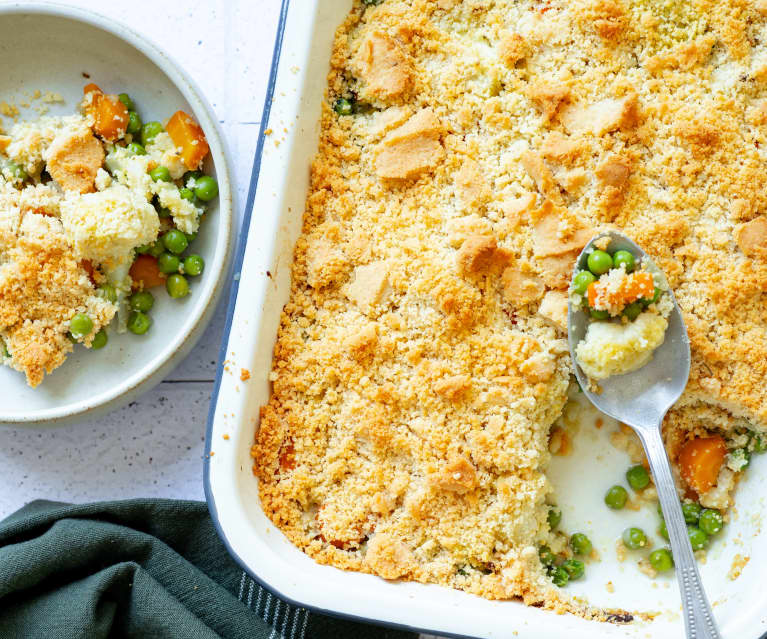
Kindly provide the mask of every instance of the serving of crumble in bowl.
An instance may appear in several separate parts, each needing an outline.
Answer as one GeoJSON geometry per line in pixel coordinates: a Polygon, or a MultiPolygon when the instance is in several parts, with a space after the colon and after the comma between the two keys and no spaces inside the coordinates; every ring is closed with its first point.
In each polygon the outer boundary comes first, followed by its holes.
{"type": "Polygon", "coordinates": [[[99,414],[126,403],[158,381],[192,348],[212,316],[231,255],[232,189],[223,137],[209,105],[188,75],[157,47],[116,22],[88,11],[41,3],[16,3],[0,7],[0,37],[7,66],[0,83],[0,169],[3,183],[0,198],[0,360],[0,385],[3,390],[0,424],[52,425],[99,414]]]}

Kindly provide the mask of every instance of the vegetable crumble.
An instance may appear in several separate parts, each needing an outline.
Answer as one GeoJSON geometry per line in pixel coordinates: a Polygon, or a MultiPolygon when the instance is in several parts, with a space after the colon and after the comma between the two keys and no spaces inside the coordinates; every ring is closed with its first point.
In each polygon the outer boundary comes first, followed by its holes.
{"type": "MultiPolygon", "coordinates": [[[[767,229],[765,183],[767,143],[767,9],[760,3],[704,0],[675,4],[630,0],[523,1],[386,0],[357,3],[336,34],[303,228],[295,249],[290,300],[284,309],[273,359],[273,394],[263,410],[252,454],[264,511],[293,543],[319,562],[385,577],[441,584],[493,599],[520,598],[531,605],[578,608],[558,587],[583,575],[592,557],[588,531],[563,531],[546,474],[550,433],[567,400],[570,365],[565,337],[568,289],[576,255],[596,233],[613,225],[644,247],[667,277],[683,312],[693,351],[689,387],[664,421],[668,449],[680,472],[681,496],[713,511],[728,508],[736,478],[767,425],[767,229]]],[[[665,548],[655,548],[647,563],[648,575],[670,569],[672,558],[665,548]]],[[[718,528],[716,515],[697,515],[697,530],[718,528]]],[[[642,547],[644,531],[628,530],[622,544],[642,547]]],[[[636,470],[629,481],[644,482],[636,470]]]]}

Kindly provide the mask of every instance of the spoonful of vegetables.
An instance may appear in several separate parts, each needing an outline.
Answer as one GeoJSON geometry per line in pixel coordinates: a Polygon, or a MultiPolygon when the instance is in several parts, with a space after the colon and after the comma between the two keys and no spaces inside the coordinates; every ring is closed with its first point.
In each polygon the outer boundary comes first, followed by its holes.
{"type": "MultiPolygon", "coordinates": [[[[586,396],[600,411],[632,427],[642,442],[655,483],[671,543],[671,550],[681,593],[687,638],[718,639],[719,635],[709,602],[703,588],[661,434],[661,423],[666,413],[683,392],[688,380],[690,368],[690,345],[681,312],[664,275],[641,248],[625,235],[611,231],[597,236],[589,242],[578,257],[570,291],[568,310],[568,339],[575,375],[586,396]]],[[[671,561],[668,551],[657,560],[671,561]]]]}

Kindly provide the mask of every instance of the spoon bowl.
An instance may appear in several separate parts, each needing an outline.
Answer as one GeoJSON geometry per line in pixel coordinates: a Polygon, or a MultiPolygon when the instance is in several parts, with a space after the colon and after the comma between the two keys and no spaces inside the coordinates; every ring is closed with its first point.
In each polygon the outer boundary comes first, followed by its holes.
{"type": "Polygon", "coordinates": [[[602,412],[632,427],[642,442],[655,483],[669,535],[682,601],[687,639],[720,639],[710,605],[705,593],[690,542],[671,468],[661,435],[661,425],[666,412],[680,396],[687,384],[690,370],[690,346],[681,311],[662,273],[642,249],[625,235],[613,230],[594,236],[578,257],[573,275],[586,267],[589,254],[597,247],[612,253],[618,250],[628,250],[660,281],[673,302],[664,341],[654,352],[650,361],[633,372],[611,376],[594,387],[577,362],[576,347],[586,334],[589,319],[581,308],[568,301],[568,339],[573,368],[579,383],[588,399],[602,412]]]}
{"type": "MultiPolygon", "coordinates": [[[[669,318],[664,343],[656,349],[650,361],[639,369],[628,373],[612,376],[599,382],[599,394],[590,389],[589,379],[578,364],[574,350],[585,335],[590,318],[579,308],[568,302],[568,341],[575,374],[581,387],[588,398],[600,411],[622,422],[631,422],[635,426],[654,426],[680,396],[687,384],[690,368],[690,353],[689,340],[681,313],[671,290],[664,291],[675,303],[669,318]]],[[[609,242],[604,249],[611,254],[618,250],[626,250],[635,255],[638,263],[643,262],[647,270],[659,278],[668,289],[665,276],[646,253],[633,241],[621,233],[610,231],[595,236],[580,253],[574,271],[587,270],[587,257],[595,248],[595,243],[602,245],[601,238],[609,238],[609,242]]]]}

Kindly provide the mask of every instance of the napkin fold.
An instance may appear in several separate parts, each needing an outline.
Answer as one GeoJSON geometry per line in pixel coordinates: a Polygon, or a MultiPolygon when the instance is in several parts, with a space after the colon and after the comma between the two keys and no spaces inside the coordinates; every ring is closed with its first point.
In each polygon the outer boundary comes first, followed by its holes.
{"type": "Polygon", "coordinates": [[[288,605],[252,580],[232,560],[216,533],[204,502],[139,499],[78,505],[44,501],[32,502],[0,523],[0,638],[93,639],[116,637],[187,639],[207,638],[260,639],[416,639],[416,634],[332,618],[288,605]]]}

